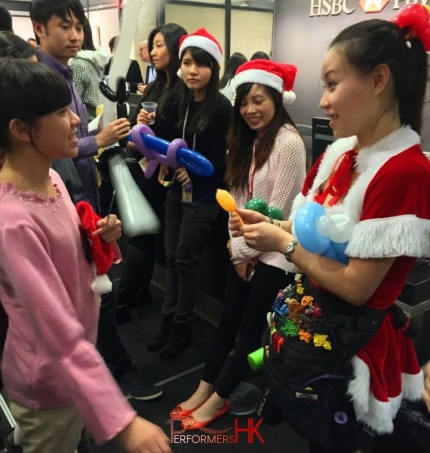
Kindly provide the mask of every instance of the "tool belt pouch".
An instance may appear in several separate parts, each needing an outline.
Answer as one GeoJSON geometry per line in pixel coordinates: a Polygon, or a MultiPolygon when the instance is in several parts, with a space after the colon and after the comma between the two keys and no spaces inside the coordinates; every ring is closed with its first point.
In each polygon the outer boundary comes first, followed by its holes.
{"type": "Polygon", "coordinates": [[[346,394],[348,382],[353,379],[351,363],[352,356],[367,343],[380,326],[384,312],[353,306],[342,300],[316,289],[305,280],[303,284],[299,276],[297,282],[279,293],[274,305],[275,314],[269,333],[269,339],[264,361],[269,382],[271,403],[275,405],[280,415],[304,438],[328,449],[339,448],[339,433],[347,439],[346,425],[334,420],[339,412],[346,414],[349,420],[354,420],[353,408],[346,394]]]}

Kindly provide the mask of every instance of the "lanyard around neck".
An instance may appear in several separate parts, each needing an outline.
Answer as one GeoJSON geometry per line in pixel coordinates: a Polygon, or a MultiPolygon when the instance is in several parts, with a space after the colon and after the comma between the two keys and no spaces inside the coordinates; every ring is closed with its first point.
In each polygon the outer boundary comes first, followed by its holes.
{"type": "MultiPolygon", "coordinates": [[[[186,127],[188,119],[189,113],[190,104],[192,101],[191,99],[190,102],[188,104],[185,115],[183,127],[183,135],[182,137],[185,141],[185,135],[186,127]]],[[[196,135],[194,132],[193,137],[193,144],[192,149],[195,150],[196,142],[196,135]]]]}
{"type": "Polygon", "coordinates": [[[253,195],[254,179],[256,171],[255,156],[256,147],[257,139],[255,139],[253,144],[252,157],[249,174],[248,181],[248,186],[247,201],[249,201],[252,199],[253,195]]]}

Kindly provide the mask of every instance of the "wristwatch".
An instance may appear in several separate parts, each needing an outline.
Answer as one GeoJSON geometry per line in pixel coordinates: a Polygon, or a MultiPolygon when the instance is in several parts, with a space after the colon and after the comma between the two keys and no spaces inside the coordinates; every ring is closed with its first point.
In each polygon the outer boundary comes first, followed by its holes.
{"type": "Polygon", "coordinates": [[[300,243],[294,238],[288,243],[287,243],[284,254],[287,261],[291,263],[291,261],[292,263],[291,254],[294,250],[296,245],[300,243]]]}

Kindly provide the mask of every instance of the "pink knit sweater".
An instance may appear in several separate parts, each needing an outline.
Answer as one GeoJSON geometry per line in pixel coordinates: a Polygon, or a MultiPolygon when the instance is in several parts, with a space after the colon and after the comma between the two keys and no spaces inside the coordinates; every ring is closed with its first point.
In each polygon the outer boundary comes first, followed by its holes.
{"type": "Polygon", "coordinates": [[[0,299],[9,317],[9,325],[2,363],[2,371],[5,387],[11,398],[24,405],[36,409],[53,409],[74,405],[99,444],[112,438],[127,426],[136,415],[126,401],[95,347],[100,300],[91,290],[90,285],[95,275],[93,267],[85,259],[79,228],[80,221],[76,211],[58,174],[51,170],[51,180],[56,185],[58,196],[51,198],[42,197],[35,193],[17,191],[10,183],[0,184],[0,299]]]}
{"type": "MultiPolygon", "coordinates": [[[[279,208],[284,213],[284,219],[288,219],[294,199],[300,193],[305,176],[306,168],[306,153],[303,141],[295,129],[285,124],[278,132],[270,157],[263,166],[254,174],[252,198],[262,198],[271,206],[279,208]]],[[[277,252],[259,252],[248,247],[242,237],[232,238],[231,248],[234,264],[256,257],[261,261],[289,272],[295,272],[295,266],[287,262],[284,256],[277,252]]],[[[247,192],[238,191],[232,193],[238,207],[243,209],[247,202],[247,192]]]]}

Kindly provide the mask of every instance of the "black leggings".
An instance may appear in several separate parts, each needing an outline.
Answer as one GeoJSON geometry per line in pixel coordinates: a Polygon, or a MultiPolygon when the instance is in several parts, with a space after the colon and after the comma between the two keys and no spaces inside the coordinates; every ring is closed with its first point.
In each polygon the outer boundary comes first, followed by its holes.
{"type": "Polygon", "coordinates": [[[281,269],[259,262],[251,282],[244,282],[238,275],[233,264],[229,266],[222,314],[220,321],[210,345],[202,378],[203,381],[214,384],[217,379],[230,351],[233,347],[238,332],[239,336],[234,355],[230,358],[227,370],[217,382],[216,391],[222,398],[227,398],[241,381],[248,371],[247,355],[260,347],[263,330],[267,322],[266,317],[276,297],[279,290],[284,288],[293,281],[294,274],[287,274],[281,269]]]}

